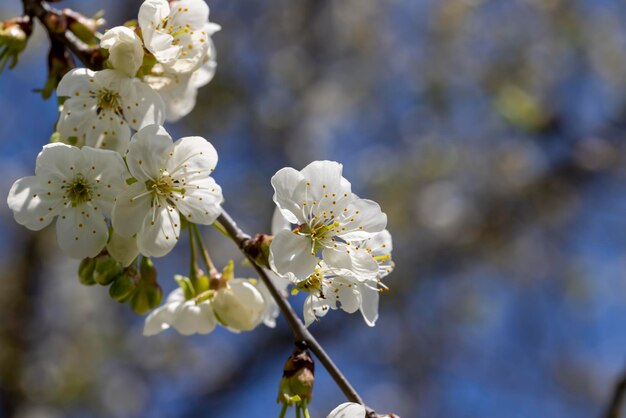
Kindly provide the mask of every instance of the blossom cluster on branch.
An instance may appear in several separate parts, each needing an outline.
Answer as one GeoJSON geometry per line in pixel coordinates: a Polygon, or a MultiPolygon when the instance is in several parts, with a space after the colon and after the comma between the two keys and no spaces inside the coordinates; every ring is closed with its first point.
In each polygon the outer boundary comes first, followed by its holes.
{"type": "MultiPolygon", "coordinates": [[[[177,121],[193,109],[198,89],[212,80],[217,63],[212,37],[221,27],[208,21],[209,9],[204,0],[144,0],[136,21],[90,36],[99,39],[99,47],[105,58],[104,69],[76,68],[65,72],[56,89],[60,111],[55,133],[36,158],[34,175],[16,180],[6,200],[18,223],[36,232],[55,222],[58,245],[69,257],[82,259],[78,273],[81,283],[106,285],[113,300],[130,303],[135,312],[147,315],[143,334],[150,337],[172,327],[183,335],[211,333],[218,324],[233,332],[250,331],[262,323],[274,327],[279,308],[267,282],[235,277],[232,260],[220,271],[213,263],[197,225],[213,225],[228,235],[218,219],[222,213],[223,192],[212,176],[219,160],[215,147],[199,135],[174,140],[163,126],[166,121],[177,121]],[[188,232],[190,251],[190,273],[175,276],[178,286],[161,306],[162,294],[151,257],[164,257],[179,243],[183,230],[188,232]]],[[[306,327],[323,317],[332,308],[351,313],[360,311],[368,326],[373,326],[378,318],[379,293],[387,287],[380,281],[393,270],[391,234],[386,230],[387,217],[378,204],[353,194],[350,182],[342,176],[342,164],[332,161],[315,161],[301,170],[282,168],[271,178],[276,209],[272,222],[272,236],[261,236],[257,243],[255,263],[265,268],[272,287],[285,295],[305,292],[304,317],[306,327]]],[[[278,399],[286,405],[295,404],[307,414],[305,396],[287,385],[278,399]]],[[[345,411],[362,411],[355,406],[334,411],[332,416],[348,416],[345,411]]],[[[10,50],[11,66],[26,43],[10,50]]],[[[16,22],[7,28],[20,28],[16,22]]]]}

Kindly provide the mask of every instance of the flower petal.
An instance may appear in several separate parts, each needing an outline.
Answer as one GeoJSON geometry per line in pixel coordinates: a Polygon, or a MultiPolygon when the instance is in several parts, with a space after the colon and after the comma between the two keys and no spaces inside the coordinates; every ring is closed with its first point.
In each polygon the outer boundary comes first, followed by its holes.
{"type": "Polygon", "coordinates": [[[220,186],[216,184],[213,178],[204,178],[190,181],[185,184],[185,194],[176,193],[174,200],[176,207],[185,218],[190,222],[206,225],[212,224],[222,212],[221,204],[223,201],[222,192],[220,186]]]}
{"type": "Polygon", "coordinates": [[[356,403],[347,402],[340,405],[332,411],[326,418],[366,418],[366,411],[364,406],[356,403]]]}
{"type": "Polygon", "coordinates": [[[161,173],[161,169],[165,168],[166,155],[166,151],[172,144],[172,139],[163,126],[155,125],[150,125],[141,129],[132,137],[126,157],[126,161],[131,174],[140,181],[153,180],[158,178],[161,173]]]}
{"type": "Polygon", "coordinates": [[[178,241],[180,230],[180,217],[178,212],[163,200],[155,205],[144,219],[141,228],[137,234],[137,245],[140,253],[146,256],[160,257],[165,255],[171,251],[178,241]]]}
{"type": "Polygon", "coordinates": [[[337,244],[337,247],[327,248],[323,249],[323,258],[325,263],[339,274],[345,277],[350,277],[358,281],[361,281],[375,278],[378,271],[378,265],[368,252],[363,249],[358,249],[342,244],[337,244]]]}
{"type": "Polygon", "coordinates": [[[106,219],[101,213],[88,204],[84,204],[79,206],[67,208],[60,213],[56,223],[57,239],[62,251],[70,257],[79,259],[89,257],[94,257],[105,247],[108,237],[108,230],[106,219]]]}
{"type": "Polygon", "coordinates": [[[269,263],[273,270],[282,276],[292,273],[298,280],[304,280],[312,274],[318,262],[317,257],[311,253],[312,241],[307,237],[298,235],[289,231],[283,231],[275,235],[270,246],[270,252],[269,263]]]}
{"type": "Polygon", "coordinates": [[[124,190],[126,185],[125,180],[129,175],[121,155],[117,152],[113,151],[93,148],[85,146],[81,150],[84,157],[84,165],[83,172],[95,186],[94,194],[92,198],[94,202],[100,207],[105,215],[111,214],[116,197],[124,190]]]}
{"type": "Polygon", "coordinates": [[[109,241],[106,246],[108,253],[125,267],[128,267],[135,259],[139,253],[136,243],[136,239],[134,236],[130,237],[124,237],[120,235],[114,230],[111,231],[109,241]]]}
{"type": "Polygon", "coordinates": [[[194,136],[196,137],[185,137],[181,138],[174,143],[167,152],[171,156],[167,161],[165,167],[169,174],[176,178],[194,175],[203,175],[208,176],[212,173],[216,166],[218,161],[218,155],[212,144],[202,137],[194,136]]]}
{"type": "Polygon", "coordinates": [[[343,213],[339,221],[344,228],[345,226],[345,232],[341,232],[336,234],[347,241],[357,240],[361,240],[369,238],[385,229],[387,222],[387,217],[376,202],[366,199],[357,198],[350,203],[347,211],[343,213]]]}
{"type": "Polygon", "coordinates": [[[95,72],[85,68],[76,68],[71,70],[66,74],[63,77],[59,83],[57,89],[57,96],[62,97],[80,97],[81,93],[85,93],[90,90],[95,76],[95,72]],[[77,91],[80,95],[76,95],[77,91]]]}
{"type": "Polygon", "coordinates": [[[125,119],[133,129],[138,130],[146,126],[154,124],[162,125],[165,118],[165,105],[160,95],[144,82],[135,78],[123,80],[120,92],[121,96],[122,108],[125,119]]]}
{"type": "Polygon", "coordinates": [[[122,236],[127,237],[131,237],[140,230],[145,218],[150,216],[151,212],[152,194],[148,192],[147,188],[143,182],[136,182],[129,186],[119,195],[116,198],[112,213],[112,225],[116,232],[122,236]]]}
{"type": "Polygon", "coordinates": [[[143,335],[146,336],[154,336],[165,330],[169,329],[172,321],[173,313],[178,306],[178,304],[166,303],[166,304],[152,311],[146,319],[144,324],[143,335]]]}
{"type": "Polygon", "coordinates": [[[289,166],[280,170],[272,177],[271,182],[275,192],[273,196],[273,200],[281,211],[284,217],[292,224],[304,224],[306,220],[303,214],[302,205],[306,200],[305,195],[306,182],[302,174],[289,166]]]}
{"type": "Polygon", "coordinates": [[[56,193],[49,198],[47,192],[41,187],[39,179],[35,176],[20,178],[12,186],[9,192],[7,200],[9,208],[13,211],[16,222],[26,227],[31,230],[40,230],[49,224],[55,216],[63,210],[64,206],[60,193],[56,193]]]}
{"type": "Polygon", "coordinates": [[[79,148],[60,143],[52,143],[44,146],[41,152],[37,156],[35,172],[38,177],[52,180],[53,182],[65,180],[74,177],[76,167],[84,165],[83,156],[79,148]]]}
{"type": "Polygon", "coordinates": [[[375,282],[371,283],[361,283],[360,287],[361,303],[360,310],[364,319],[368,326],[373,327],[377,320],[379,315],[378,313],[379,297],[380,293],[375,282]]]}
{"type": "Polygon", "coordinates": [[[199,334],[207,334],[214,330],[217,321],[216,320],[212,309],[210,303],[202,303],[198,305],[193,301],[187,301],[179,306],[173,316],[172,326],[180,333],[187,336],[198,333],[199,334]]]}
{"type": "Polygon", "coordinates": [[[327,302],[323,299],[319,298],[312,294],[307,297],[304,304],[303,313],[305,322],[305,326],[309,326],[319,318],[321,318],[326,315],[330,308],[327,302]]]}

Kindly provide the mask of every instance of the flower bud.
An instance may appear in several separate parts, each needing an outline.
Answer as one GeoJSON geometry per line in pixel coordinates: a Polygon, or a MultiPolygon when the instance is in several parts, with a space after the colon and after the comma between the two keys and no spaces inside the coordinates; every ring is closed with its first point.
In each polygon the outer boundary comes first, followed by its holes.
{"type": "Polygon", "coordinates": [[[87,44],[94,44],[96,31],[98,27],[103,25],[105,21],[102,17],[97,15],[92,18],[89,18],[75,11],[66,8],[62,12],[63,16],[66,20],[70,30],[78,39],[87,44]]]}
{"type": "Polygon", "coordinates": [[[268,263],[270,252],[270,247],[273,237],[269,235],[261,234],[257,234],[254,239],[247,241],[245,245],[245,251],[253,258],[257,265],[270,269],[269,262],[268,263]]]}
{"type": "Polygon", "coordinates": [[[94,258],[84,258],[81,262],[79,266],[78,273],[79,281],[84,285],[90,286],[95,284],[94,276],[94,272],[96,261],[94,258]]]}
{"type": "Polygon", "coordinates": [[[229,280],[227,286],[220,288],[216,293],[212,301],[212,305],[215,313],[218,318],[223,325],[235,331],[249,331],[253,329],[262,321],[265,311],[265,302],[261,293],[249,281],[242,279],[229,280]]]}
{"type": "Polygon", "coordinates": [[[122,272],[122,268],[120,264],[114,259],[107,255],[105,256],[101,256],[96,259],[95,266],[93,273],[93,279],[99,284],[104,286],[109,284],[119,276],[122,272]]]}
{"type": "Polygon", "coordinates": [[[30,17],[26,16],[20,18],[16,18],[0,23],[0,73],[8,63],[10,68],[14,68],[18,61],[18,55],[25,49],[29,37],[32,32],[32,23],[30,17]]]}
{"type": "Polygon", "coordinates": [[[143,257],[141,263],[140,267],[140,271],[141,281],[152,284],[157,284],[157,271],[152,262],[150,258],[146,257],[143,257]]]}
{"type": "Polygon", "coordinates": [[[133,295],[136,288],[135,282],[131,276],[129,272],[125,272],[125,273],[119,276],[114,280],[109,289],[109,293],[111,298],[121,303],[127,302],[133,295]]]}
{"type": "Polygon", "coordinates": [[[133,311],[141,315],[146,314],[160,305],[163,297],[161,287],[155,283],[150,283],[142,282],[136,289],[131,298],[130,304],[133,311]]]}
{"type": "Polygon", "coordinates": [[[314,382],[314,362],[304,347],[297,345],[294,351],[285,364],[283,372],[283,376],[280,383],[278,398],[278,402],[290,405],[295,402],[298,403],[304,401],[308,403],[311,399],[314,382]]]}
{"type": "Polygon", "coordinates": [[[111,29],[106,32],[101,39],[100,46],[108,50],[109,54],[108,60],[114,68],[125,73],[130,77],[134,77],[139,69],[143,64],[144,52],[143,45],[141,40],[132,29],[124,26],[119,26],[111,29]]]}

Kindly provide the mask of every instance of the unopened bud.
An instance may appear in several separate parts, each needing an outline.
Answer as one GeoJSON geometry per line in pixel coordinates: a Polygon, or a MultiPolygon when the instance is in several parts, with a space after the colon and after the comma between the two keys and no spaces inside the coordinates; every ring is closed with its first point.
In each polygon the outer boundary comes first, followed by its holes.
{"type": "Polygon", "coordinates": [[[79,281],[84,285],[90,286],[95,284],[94,275],[93,275],[95,267],[96,261],[94,258],[86,258],[81,261],[79,266],[78,273],[79,281]]]}
{"type": "Polygon", "coordinates": [[[93,273],[93,277],[95,281],[99,284],[104,286],[110,284],[114,280],[121,274],[122,270],[121,264],[111,257],[107,255],[105,256],[101,256],[96,259],[95,267],[93,273]]]}
{"type": "Polygon", "coordinates": [[[140,267],[140,271],[141,281],[148,283],[157,284],[157,271],[152,262],[150,258],[146,257],[143,257],[141,263],[140,267]]]}
{"type": "Polygon", "coordinates": [[[305,347],[297,344],[292,355],[288,359],[284,367],[283,376],[280,383],[278,398],[278,403],[285,403],[290,405],[295,402],[296,403],[303,401],[308,403],[311,399],[314,382],[314,362],[305,347]]]}
{"type": "Polygon", "coordinates": [[[135,282],[129,273],[126,272],[116,278],[112,283],[109,289],[109,293],[111,298],[121,303],[127,302],[133,295],[136,288],[135,282]]]}
{"type": "Polygon", "coordinates": [[[32,32],[32,20],[28,16],[16,18],[0,23],[0,73],[8,63],[9,68],[14,68],[18,61],[19,54],[25,49],[29,37],[32,32]]]}
{"type": "Polygon", "coordinates": [[[245,245],[245,249],[246,253],[252,257],[257,265],[270,269],[269,263],[270,245],[272,241],[273,237],[269,235],[261,234],[257,234],[254,239],[247,241],[245,245]]]}
{"type": "Polygon", "coordinates": [[[162,291],[159,285],[155,283],[153,284],[141,283],[136,289],[132,296],[130,303],[133,311],[141,315],[145,315],[146,314],[160,305],[162,300],[162,291]]]}
{"type": "Polygon", "coordinates": [[[216,316],[223,325],[235,331],[249,331],[255,328],[263,319],[266,309],[266,303],[262,295],[258,289],[247,280],[243,279],[234,279],[228,281],[226,286],[219,288],[212,301],[213,310],[216,316]]]}
{"type": "Polygon", "coordinates": [[[96,30],[106,22],[101,16],[97,15],[93,18],[89,18],[77,12],[70,9],[63,9],[62,16],[66,19],[70,31],[80,40],[88,45],[92,45],[96,43],[96,30]]]}

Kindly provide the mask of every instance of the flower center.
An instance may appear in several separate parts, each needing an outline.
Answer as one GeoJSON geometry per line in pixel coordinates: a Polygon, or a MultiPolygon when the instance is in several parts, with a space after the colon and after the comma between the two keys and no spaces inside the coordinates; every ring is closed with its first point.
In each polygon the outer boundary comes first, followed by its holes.
{"type": "Polygon", "coordinates": [[[172,178],[169,174],[165,174],[156,180],[150,180],[146,181],[146,187],[154,193],[159,196],[167,197],[171,197],[171,193],[176,192],[184,195],[186,191],[184,187],[180,187],[180,182],[172,178]]]}
{"type": "Polygon", "coordinates": [[[97,103],[98,110],[116,110],[120,109],[120,100],[121,98],[119,93],[105,88],[98,90],[97,103]]]}
{"type": "Polygon", "coordinates": [[[295,286],[293,293],[297,294],[298,291],[305,291],[311,293],[313,292],[318,293],[322,291],[323,278],[324,278],[322,270],[320,268],[316,268],[315,272],[308,277],[307,279],[300,282],[295,286]]]}
{"type": "Polygon", "coordinates": [[[83,176],[79,175],[67,186],[67,195],[73,208],[86,202],[91,201],[92,197],[92,187],[90,183],[83,176]]]}

